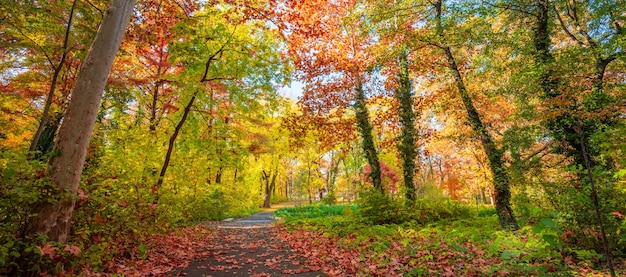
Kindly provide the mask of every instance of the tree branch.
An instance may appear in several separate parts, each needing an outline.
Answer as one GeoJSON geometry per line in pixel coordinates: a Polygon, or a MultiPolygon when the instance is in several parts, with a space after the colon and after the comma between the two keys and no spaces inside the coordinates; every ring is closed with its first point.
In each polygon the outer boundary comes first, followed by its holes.
{"type": "Polygon", "coordinates": [[[557,10],[556,6],[553,6],[554,11],[561,26],[565,33],[572,39],[579,44],[579,45],[584,46],[584,43],[575,36],[567,27],[564,21],[560,15],[558,10],[557,10]]]}
{"type": "Polygon", "coordinates": [[[553,145],[553,141],[549,141],[549,142],[539,149],[538,149],[530,154],[526,157],[520,160],[524,163],[526,162],[532,158],[536,156],[541,153],[553,145]]]}

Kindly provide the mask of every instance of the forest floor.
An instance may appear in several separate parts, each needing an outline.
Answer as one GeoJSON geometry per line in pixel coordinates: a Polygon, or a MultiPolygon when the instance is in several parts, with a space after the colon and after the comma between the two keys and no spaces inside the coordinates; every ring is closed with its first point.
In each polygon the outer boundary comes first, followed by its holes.
{"type": "MultiPolygon", "coordinates": [[[[354,221],[349,209],[342,207],[341,215],[330,216],[324,213],[334,207],[315,207],[299,217],[281,211],[282,223],[275,224],[274,210],[267,210],[242,219],[216,222],[207,222],[191,227],[181,227],[164,234],[149,235],[137,251],[112,259],[96,272],[90,272],[87,267],[79,274],[69,273],[64,275],[99,276],[257,276],[299,276],[303,277],[324,276],[569,276],[608,276],[607,270],[597,260],[565,256],[545,248],[537,234],[528,226],[515,233],[501,231],[496,216],[481,216],[459,220],[448,220],[427,225],[364,225],[354,221]],[[594,269],[594,263],[600,267],[594,269]]],[[[621,259],[616,262],[620,276],[625,276],[626,261],[621,259]]],[[[277,208],[293,206],[292,203],[275,206],[277,208]]]]}
{"type": "MultiPolygon", "coordinates": [[[[215,235],[208,239],[211,240],[206,244],[208,248],[201,259],[195,259],[185,268],[174,271],[171,276],[211,276],[215,277],[224,276],[299,276],[303,277],[326,276],[318,268],[307,266],[304,258],[298,253],[293,251],[287,242],[278,234],[278,230],[273,227],[274,218],[272,210],[268,210],[238,220],[206,223],[211,227],[216,229],[215,235]]],[[[295,203],[278,204],[276,208],[291,206],[295,203]]]]}

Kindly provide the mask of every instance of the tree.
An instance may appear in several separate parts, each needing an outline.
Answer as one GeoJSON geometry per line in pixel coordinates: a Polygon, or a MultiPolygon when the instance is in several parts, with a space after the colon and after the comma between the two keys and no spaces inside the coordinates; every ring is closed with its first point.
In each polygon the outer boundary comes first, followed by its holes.
{"type": "Polygon", "coordinates": [[[493,176],[493,180],[495,191],[496,208],[501,226],[504,228],[519,229],[517,222],[510,204],[511,193],[510,190],[510,177],[504,166],[503,159],[503,151],[496,146],[495,142],[483,123],[480,116],[473,103],[466,86],[453,54],[451,48],[446,39],[446,35],[444,31],[443,16],[443,1],[439,0],[434,2],[435,16],[435,31],[438,38],[438,46],[444,53],[448,68],[450,69],[457,88],[458,93],[461,98],[467,114],[467,118],[474,132],[478,137],[487,156],[489,161],[490,170],[493,176]]]}
{"type": "Polygon", "coordinates": [[[415,121],[416,117],[413,108],[413,97],[411,80],[409,76],[409,67],[406,53],[403,53],[399,58],[400,69],[398,74],[399,84],[396,90],[396,97],[399,101],[400,105],[400,122],[402,126],[402,132],[398,139],[400,140],[399,150],[402,161],[404,185],[406,190],[405,194],[407,199],[412,201],[416,198],[414,180],[415,168],[415,159],[417,154],[415,138],[416,139],[415,121]]]}
{"type": "Polygon", "coordinates": [[[119,78],[136,87],[147,97],[138,97],[147,110],[149,130],[154,136],[161,120],[168,112],[172,112],[172,107],[175,103],[176,98],[173,94],[177,84],[173,84],[176,74],[180,74],[182,64],[173,64],[167,61],[170,55],[168,48],[175,41],[182,38],[176,34],[174,26],[189,19],[190,15],[198,8],[196,4],[188,0],[176,2],[160,0],[142,0],[137,3],[137,20],[131,23],[128,34],[130,38],[121,48],[133,54],[123,62],[132,64],[128,72],[119,78]]]}
{"type": "Polygon", "coordinates": [[[37,210],[37,215],[29,224],[27,231],[28,235],[35,235],[42,234],[55,241],[63,242],[67,241],[70,225],[87,150],[108,76],[127,27],[135,4],[135,0],[113,0],[107,10],[104,18],[83,65],[71,98],[65,118],[60,128],[58,137],[55,147],[60,154],[50,159],[50,173],[51,181],[56,187],[55,195],[61,197],[58,201],[51,203],[47,201],[40,204],[37,210]]]}
{"type": "Polygon", "coordinates": [[[53,149],[56,134],[68,101],[68,97],[75,83],[78,70],[86,51],[82,45],[90,42],[101,17],[96,16],[99,0],[90,5],[75,1],[44,2],[20,1],[7,1],[0,5],[0,12],[3,16],[3,26],[0,37],[0,45],[9,59],[5,59],[0,62],[0,73],[9,86],[3,92],[18,95],[27,99],[32,105],[15,106],[16,110],[24,109],[35,112],[32,116],[38,118],[37,126],[33,130],[25,129],[31,137],[29,150],[39,152],[34,157],[42,157],[53,149]],[[45,13],[48,16],[37,16],[45,13]]]}
{"type": "Polygon", "coordinates": [[[373,64],[372,60],[364,50],[373,43],[372,38],[367,36],[367,32],[356,32],[364,22],[350,17],[352,11],[361,8],[355,1],[320,1],[316,2],[306,1],[290,1],[283,9],[278,11],[278,17],[289,42],[289,54],[294,60],[295,66],[300,74],[300,78],[307,83],[304,94],[300,102],[307,110],[321,114],[330,114],[334,111],[344,112],[351,106],[354,110],[356,125],[361,136],[364,153],[371,167],[370,177],[376,189],[382,190],[381,176],[377,150],[374,141],[373,128],[370,121],[366,98],[367,81],[373,77],[369,72],[373,64]]]}
{"type": "MultiPolygon", "coordinates": [[[[52,101],[54,95],[58,77],[65,63],[66,58],[68,53],[68,46],[72,21],[74,15],[74,11],[76,6],[76,0],[74,0],[71,7],[69,14],[65,33],[63,43],[62,49],[62,53],[58,63],[55,65],[53,65],[54,71],[51,81],[51,83],[44,107],[40,120],[39,125],[34,135],[29,148],[30,152],[37,150],[38,146],[40,142],[41,136],[49,120],[49,112],[52,101]]],[[[43,150],[44,154],[48,151],[44,151],[43,150]]],[[[55,132],[56,128],[52,131],[55,132]]]]}
{"type": "MultiPolygon", "coordinates": [[[[536,0],[530,14],[534,16],[534,55],[536,67],[540,68],[540,86],[542,90],[542,98],[548,103],[548,109],[557,116],[547,116],[546,127],[556,141],[565,142],[561,149],[568,156],[573,158],[575,164],[584,166],[586,170],[577,172],[579,182],[586,182],[591,188],[590,196],[601,233],[604,248],[611,275],[615,277],[612,255],[604,224],[597,191],[592,172],[596,166],[601,165],[598,160],[599,152],[591,142],[591,136],[602,128],[614,126],[618,115],[611,110],[612,96],[604,92],[604,78],[608,64],[626,54],[622,48],[614,44],[624,37],[624,28],[612,11],[618,8],[620,4],[610,1],[592,9],[576,2],[559,3],[559,1],[552,2],[545,0],[536,0]],[[563,32],[572,40],[592,56],[593,69],[590,88],[582,100],[578,100],[564,88],[564,82],[559,80],[555,73],[556,60],[551,51],[551,10],[554,10],[556,18],[563,32]],[[586,113],[600,114],[598,117],[575,113],[581,105],[586,113]],[[598,41],[591,35],[593,26],[598,26],[595,31],[603,42],[598,41]],[[602,18],[608,18],[609,24],[601,22],[602,18]],[[613,29],[613,33],[603,31],[613,29]]],[[[614,166],[608,162],[601,167],[606,171],[614,166]]]]}

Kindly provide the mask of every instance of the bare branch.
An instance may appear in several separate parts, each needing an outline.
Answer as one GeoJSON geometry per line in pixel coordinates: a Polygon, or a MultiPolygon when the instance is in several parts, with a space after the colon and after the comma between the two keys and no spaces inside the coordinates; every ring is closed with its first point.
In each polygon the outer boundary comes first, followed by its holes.
{"type": "Polygon", "coordinates": [[[526,157],[520,160],[524,163],[541,153],[552,146],[553,142],[554,141],[549,141],[549,142],[539,149],[538,149],[530,154],[526,157]]]}
{"type": "Polygon", "coordinates": [[[560,15],[558,10],[557,10],[556,6],[553,6],[553,8],[557,17],[558,20],[564,32],[572,39],[579,44],[579,45],[584,46],[584,43],[580,40],[574,35],[573,34],[566,25],[564,21],[560,15]]]}

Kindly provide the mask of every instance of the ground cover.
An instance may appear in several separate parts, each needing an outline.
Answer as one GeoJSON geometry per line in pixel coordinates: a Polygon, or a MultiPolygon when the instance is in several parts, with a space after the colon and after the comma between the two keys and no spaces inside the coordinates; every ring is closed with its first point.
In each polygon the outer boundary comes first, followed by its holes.
{"type": "MultiPolygon", "coordinates": [[[[301,252],[313,265],[317,265],[331,276],[531,276],[608,276],[601,263],[601,255],[589,250],[570,250],[560,249],[550,243],[550,228],[539,228],[541,222],[531,226],[523,226],[520,230],[513,232],[500,229],[496,215],[484,209],[467,217],[442,219],[427,223],[411,221],[400,224],[366,224],[360,217],[358,210],[353,206],[320,206],[314,208],[310,207],[299,209],[279,210],[275,213],[284,217],[278,227],[282,237],[286,239],[294,249],[301,252]]],[[[619,261],[622,273],[624,261],[619,261]]]]}

